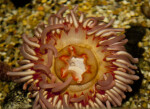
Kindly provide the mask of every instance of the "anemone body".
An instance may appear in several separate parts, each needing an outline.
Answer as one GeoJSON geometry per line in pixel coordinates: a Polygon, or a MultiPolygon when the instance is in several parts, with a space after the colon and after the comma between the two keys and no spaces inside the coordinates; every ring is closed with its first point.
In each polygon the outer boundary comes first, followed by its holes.
{"type": "Polygon", "coordinates": [[[21,48],[21,52],[25,59],[20,61],[19,63],[21,66],[17,68],[14,68],[12,72],[6,73],[10,76],[15,76],[20,77],[15,80],[15,82],[25,82],[23,86],[24,90],[28,89],[31,93],[31,97],[35,97],[35,100],[33,104],[33,109],[38,108],[81,108],[110,108],[113,106],[121,106],[123,100],[126,96],[123,92],[131,92],[132,88],[128,85],[133,83],[133,81],[139,79],[139,77],[135,75],[135,71],[137,68],[134,64],[138,62],[138,58],[133,58],[126,50],[124,46],[128,41],[125,37],[124,33],[124,29],[120,28],[112,28],[112,24],[114,20],[112,20],[108,23],[103,22],[104,17],[91,17],[85,18],[84,13],[76,13],[77,7],[71,10],[70,9],[70,13],[64,16],[63,14],[67,9],[66,7],[62,7],[57,13],[50,16],[47,24],[42,23],[37,26],[34,37],[29,37],[25,33],[22,37],[24,42],[21,48]]]}

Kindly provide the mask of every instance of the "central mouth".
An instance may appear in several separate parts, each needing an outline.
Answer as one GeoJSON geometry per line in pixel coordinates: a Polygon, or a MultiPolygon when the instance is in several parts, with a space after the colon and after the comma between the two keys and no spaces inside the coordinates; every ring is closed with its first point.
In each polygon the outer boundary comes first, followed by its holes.
{"type": "MultiPolygon", "coordinates": [[[[72,74],[74,78],[75,81],[77,81],[77,83],[81,83],[81,82],[83,79],[82,75],[84,74],[86,70],[84,62],[84,60],[85,59],[81,58],[72,57],[70,60],[69,65],[67,71],[72,72],[72,74]]],[[[65,73],[64,71],[63,73],[65,73]]]]}
{"type": "Polygon", "coordinates": [[[96,76],[97,72],[97,62],[95,57],[91,50],[87,48],[78,46],[76,45],[69,45],[67,46],[58,52],[58,56],[55,61],[55,72],[59,79],[63,81],[68,77],[71,76],[73,77],[73,79],[71,83],[73,85],[77,84],[81,84],[81,85],[86,83],[93,79],[96,76]],[[92,61],[89,57],[93,56],[92,61]],[[57,62],[57,66],[56,64],[57,62]],[[59,62],[59,66],[58,64],[59,62]]]}

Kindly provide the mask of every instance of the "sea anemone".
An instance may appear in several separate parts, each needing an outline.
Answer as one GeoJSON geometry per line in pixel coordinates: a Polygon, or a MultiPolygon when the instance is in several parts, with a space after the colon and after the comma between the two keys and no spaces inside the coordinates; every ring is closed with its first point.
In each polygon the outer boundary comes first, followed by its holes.
{"type": "Polygon", "coordinates": [[[22,36],[24,44],[21,47],[21,52],[25,59],[20,61],[19,60],[20,67],[14,68],[12,72],[8,72],[6,75],[20,77],[14,80],[16,82],[25,82],[23,86],[24,90],[28,89],[31,93],[31,97],[35,97],[35,100],[33,104],[33,109],[40,108],[83,108],[109,108],[119,106],[121,106],[123,99],[127,97],[124,92],[131,92],[132,88],[128,84],[133,84],[134,80],[138,80],[139,78],[135,73],[137,66],[132,64],[138,63],[138,59],[131,56],[126,50],[124,46],[128,41],[125,37],[124,33],[124,29],[120,28],[111,28],[114,21],[114,18],[108,23],[104,22],[104,17],[85,17],[84,13],[80,12],[77,13],[77,5],[72,9],[69,14],[64,14],[68,7],[63,6],[57,13],[50,16],[48,20],[48,24],[40,23],[35,30],[35,34],[34,37],[30,37],[24,33],[22,36]]]}

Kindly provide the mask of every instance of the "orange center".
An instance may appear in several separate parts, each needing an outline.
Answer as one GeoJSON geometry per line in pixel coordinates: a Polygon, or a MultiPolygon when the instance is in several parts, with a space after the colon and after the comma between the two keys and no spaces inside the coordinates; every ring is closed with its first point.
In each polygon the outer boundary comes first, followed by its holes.
{"type": "Polygon", "coordinates": [[[83,47],[80,47],[76,45],[68,45],[68,46],[64,48],[60,51],[59,51],[57,59],[56,57],[55,66],[55,70],[56,74],[59,78],[60,80],[64,81],[68,76],[72,76],[73,78],[73,80],[71,84],[84,84],[88,82],[93,79],[96,75],[97,71],[97,64],[96,59],[92,52],[88,49],[83,47]],[[94,62],[91,62],[88,60],[91,55],[94,57],[92,61],[94,62]],[[57,66],[56,64],[57,62],[57,66]]]}

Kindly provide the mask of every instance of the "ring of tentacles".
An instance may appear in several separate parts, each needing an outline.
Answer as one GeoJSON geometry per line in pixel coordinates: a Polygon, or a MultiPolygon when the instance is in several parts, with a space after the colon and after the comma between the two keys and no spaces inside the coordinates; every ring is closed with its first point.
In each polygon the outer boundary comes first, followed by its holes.
{"type": "Polygon", "coordinates": [[[112,26],[114,19],[107,23],[103,21],[105,17],[85,17],[84,13],[80,12],[77,12],[77,6],[68,12],[71,13],[65,14],[67,7],[63,6],[57,13],[50,16],[48,20],[48,24],[40,23],[35,30],[35,34],[34,37],[30,37],[24,33],[22,36],[24,44],[21,47],[21,52],[25,59],[19,61],[20,67],[14,68],[12,72],[8,72],[7,75],[12,76],[16,76],[15,82],[25,82],[23,86],[24,90],[28,89],[31,93],[31,97],[35,97],[35,100],[33,104],[33,109],[40,108],[47,109],[54,108],[109,108],[119,106],[121,106],[123,100],[126,96],[124,92],[131,92],[132,88],[128,85],[133,84],[134,80],[138,80],[139,78],[135,73],[137,66],[133,64],[138,62],[138,58],[133,58],[126,50],[124,46],[128,41],[125,37],[124,33],[124,29],[120,28],[112,28],[112,26]]]}

